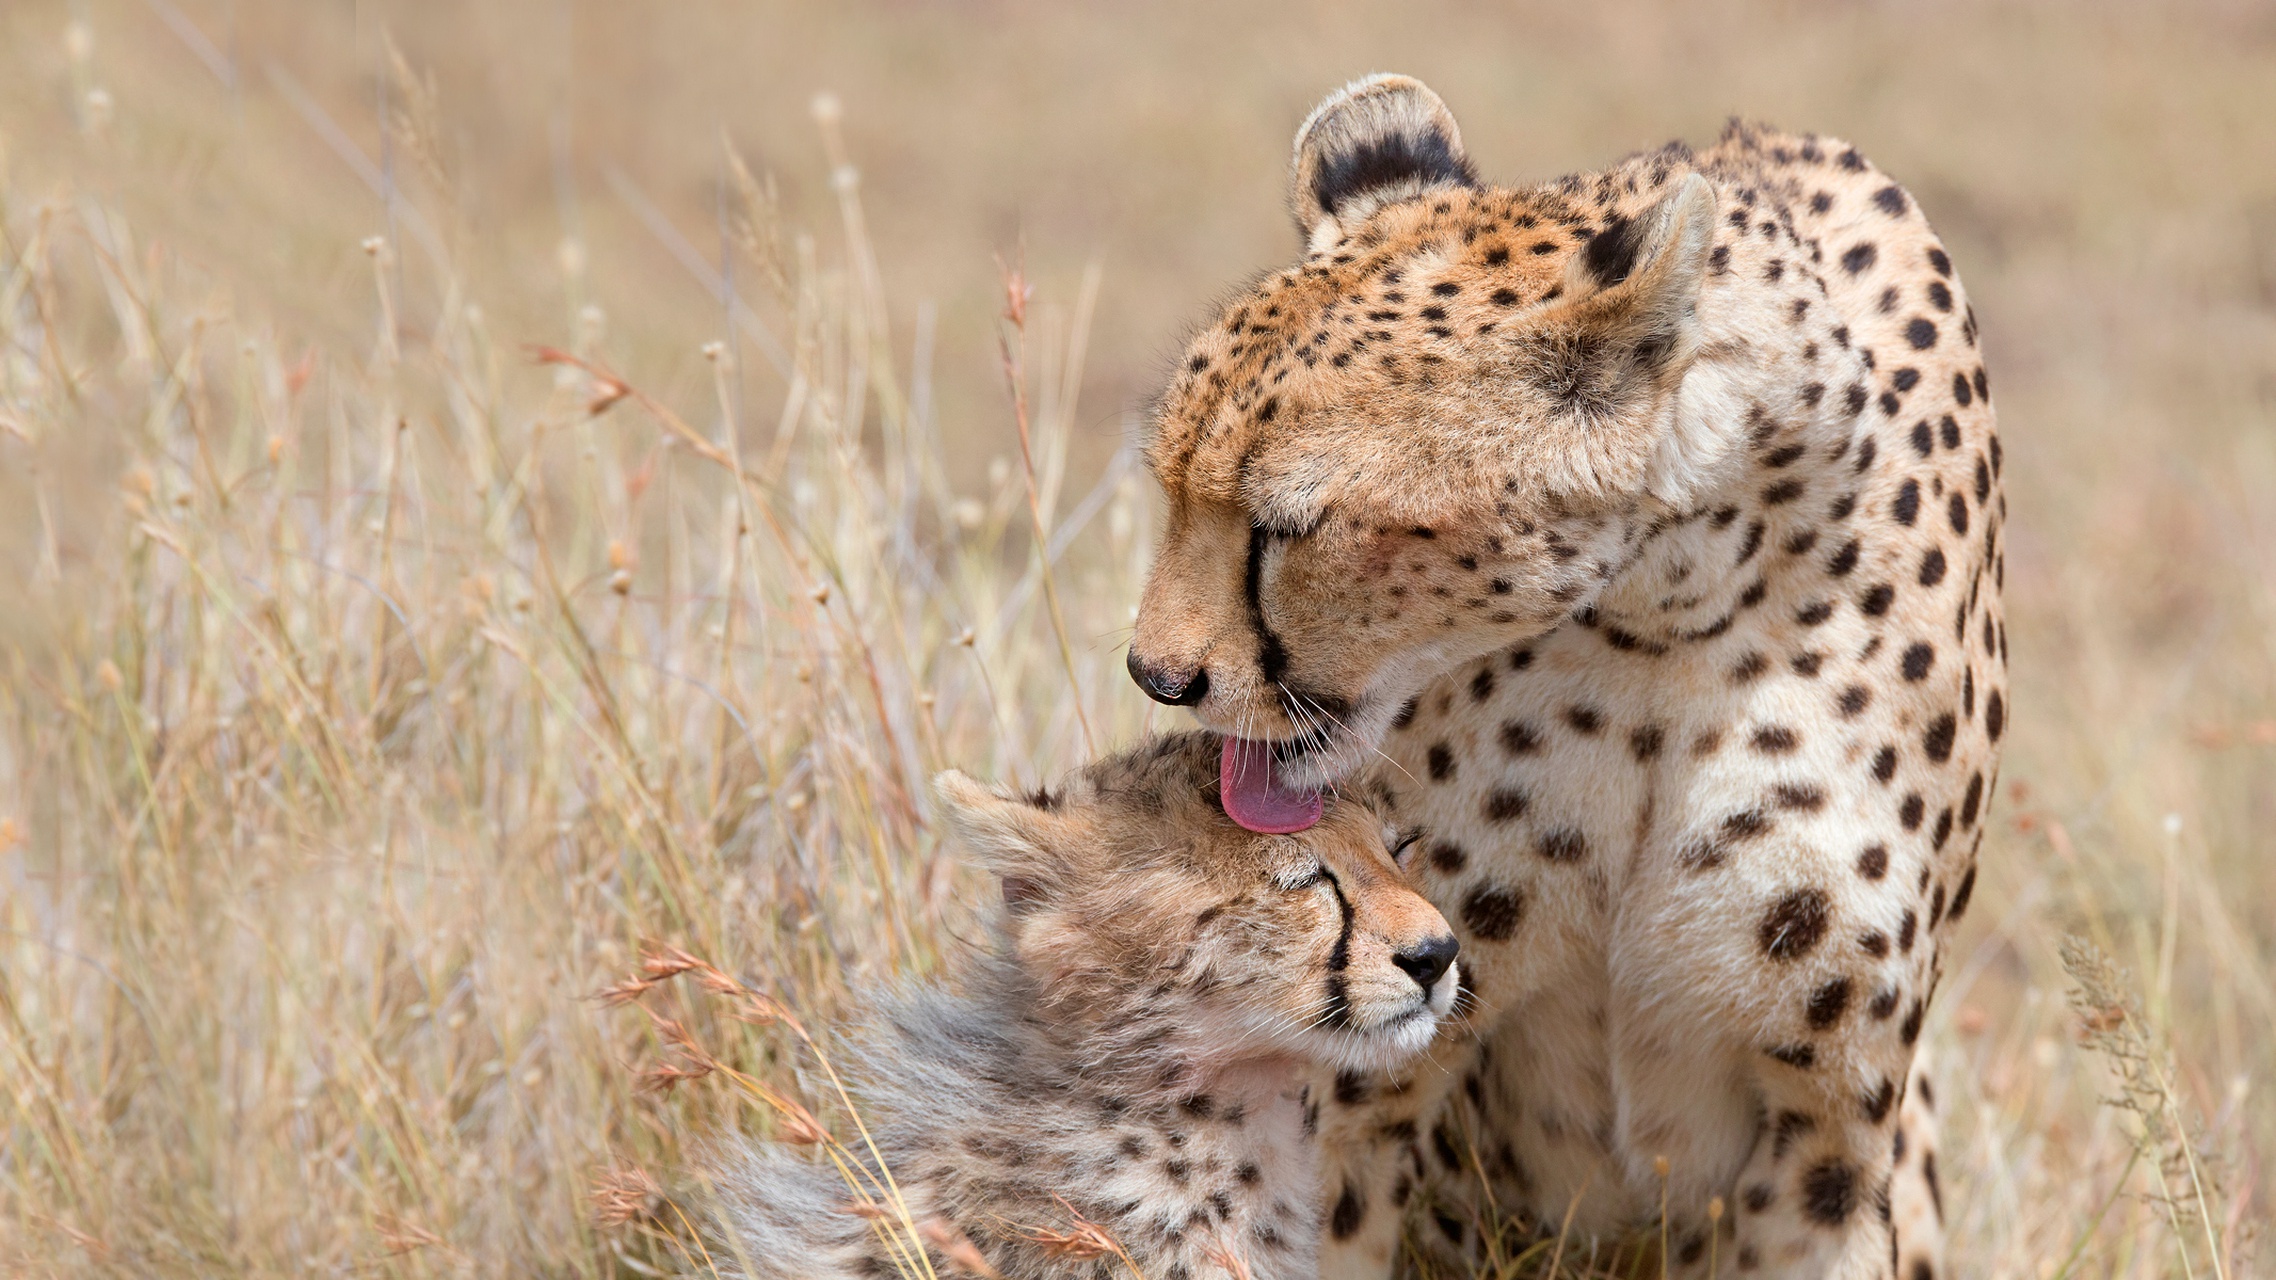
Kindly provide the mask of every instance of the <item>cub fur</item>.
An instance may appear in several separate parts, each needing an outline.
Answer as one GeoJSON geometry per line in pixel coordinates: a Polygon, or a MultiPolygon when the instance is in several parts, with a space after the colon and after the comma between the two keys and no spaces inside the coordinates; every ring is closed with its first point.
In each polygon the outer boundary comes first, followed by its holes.
{"type": "MultiPolygon", "coordinates": [[[[1094,1277],[1122,1264],[1047,1243],[1082,1219],[1102,1226],[1147,1276],[1268,1280],[1316,1276],[1321,1214],[1314,1149],[1319,1106],[1306,1082],[1316,1073],[1398,1067],[1428,1045],[1455,998],[1454,940],[1446,921],[1404,881],[1373,814],[1357,803],[1331,802],[1320,824],[1296,836],[1254,835],[1235,826],[1218,807],[1218,738],[1192,733],[1159,740],[1082,770],[1058,790],[1019,796],[949,771],[936,786],[953,827],[1001,879],[1005,906],[989,925],[993,951],[968,963],[954,990],[930,984],[901,991],[852,1040],[857,1093],[885,1163],[917,1222],[947,1225],[1012,1280],[1094,1277]]],[[[780,1147],[744,1145],[721,1152],[712,1174],[720,1199],[714,1256],[784,1280],[895,1274],[887,1231],[847,1211],[848,1192],[837,1169],[780,1147]]]]}

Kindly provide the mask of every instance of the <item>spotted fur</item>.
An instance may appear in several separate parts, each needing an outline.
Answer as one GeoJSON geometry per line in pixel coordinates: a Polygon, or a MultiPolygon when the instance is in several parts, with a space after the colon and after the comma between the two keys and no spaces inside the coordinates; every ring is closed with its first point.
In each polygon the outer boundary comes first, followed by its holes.
{"type": "Polygon", "coordinates": [[[1930,1280],[1942,1267],[1933,1118],[1914,1059],[1944,945],[1968,906],[2009,708],[2004,619],[2002,459],[1975,319],[1949,257],[1909,194],[1843,141],[1735,124],[1705,152],[1675,145],[1542,186],[1486,187],[1473,177],[1443,104],[1416,81],[1378,76],[1330,98],[1298,137],[1296,206],[1307,254],[1236,299],[1194,342],[1163,399],[1149,455],[1170,507],[1131,651],[1132,672],[1218,730],[1277,740],[1289,776],[1370,794],[1419,841],[1418,879],[1463,937],[1474,1034],[1444,1037],[1431,1065],[1357,1087],[1327,1118],[1333,1186],[1361,1202],[1328,1247],[1323,1276],[1386,1275],[1402,1209],[1418,1207],[1424,1243],[1476,1251],[1484,1184],[1503,1218],[1555,1226],[1584,1185],[1575,1230],[1612,1236],[1656,1221],[1665,1156],[1677,1271],[1930,1280]],[[1706,1208],[1718,1196],[1731,1209],[1710,1241],[1706,1208]]]}
{"type": "MultiPolygon", "coordinates": [[[[994,922],[995,954],[970,966],[955,994],[928,985],[886,1003],[874,1025],[855,1037],[855,1085],[885,1162],[920,1223],[949,1223],[1011,1280],[1058,1280],[1107,1274],[1096,1257],[1050,1248],[1037,1237],[1072,1230],[1075,1214],[1106,1228],[1147,1276],[1188,1280],[1311,1280],[1322,1218],[1344,1212],[1322,1201],[1314,1142],[1320,1107],[1309,1081],[1400,1065],[1427,1046],[1459,983],[1448,925],[1405,880],[1383,845],[1380,823],[1361,804],[1333,804],[1320,826],[1296,836],[1256,836],[1236,828],[1217,806],[1217,740],[1190,733],[1157,741],[1084,770],[1060,789],[1019,797],[945,774],[938,789],[955,826],[1002,878],[1007,906],[994,922]]],[[[850,1196],[836,1169],[778,1149],[729,1145],[716,1165],[718,1259],[744,1259],[758,1276],[802,1280],[898,1274],[880,1232],[846,1209],[850,1196]]]]}

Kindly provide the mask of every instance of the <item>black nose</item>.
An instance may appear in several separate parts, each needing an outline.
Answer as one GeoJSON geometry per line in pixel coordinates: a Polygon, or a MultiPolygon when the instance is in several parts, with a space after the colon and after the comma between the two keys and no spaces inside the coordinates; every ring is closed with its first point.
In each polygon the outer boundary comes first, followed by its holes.
{"type": "Polygon", "coordinates": [[[1412,977],[1427,993],[1452,965],[1459,948],[1458,940],[1450,935],[1443,935],[1426,941],[1394,955],[1394,963],[1412,977]]]}
{"type": "Polygon", "coordinates": [[[1162,704],[1174,706],[1195,706],[1207,696],[1209,684],[1206,668],[1187,673],[1172,673],[1142,662],[1134,649],[1128,653],[1126,665],[1133,680],[1150,698],[1162,704]]]}

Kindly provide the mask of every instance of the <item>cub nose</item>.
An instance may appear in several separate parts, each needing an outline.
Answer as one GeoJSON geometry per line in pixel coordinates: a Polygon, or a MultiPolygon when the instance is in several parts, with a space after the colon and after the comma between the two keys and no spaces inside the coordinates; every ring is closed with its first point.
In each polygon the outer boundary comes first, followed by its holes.
{"type": "Polygon", "coordinates": [[[1209,682],[1206,668],[1184,673],[1170,672],[1141,660],[1133,648],[1128,654],[1126,666],[1134,682],[1152,699],[1165,705],[1178,706],[1195,706],[1207,696],[1209,682]]]}
{"type": "Polygon", "coordinates": [[[1450,935],[1443,935],[1426,941],[1394,955],[1393,961],[1398,967],[1410,975],[1427,994],[1453,963],[1459,948],[1458,940],[1450,935]]]}

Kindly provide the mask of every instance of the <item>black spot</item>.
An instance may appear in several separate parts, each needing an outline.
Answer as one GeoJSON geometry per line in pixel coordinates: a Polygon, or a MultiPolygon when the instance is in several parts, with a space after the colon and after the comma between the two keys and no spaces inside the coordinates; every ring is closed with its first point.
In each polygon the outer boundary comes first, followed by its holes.
{"type": "Polygon", "coordinates": [[[1503,723],[1499,735],[1501,745],[1511,756],[1522,756],[1536,753],[1542,745],[1538,732],[1528,723],[1515,720],[1503,723]]]}
{"type": "Polygon", "coordinates": [[[1829,925],[1831,906],[1826,893],[1814,888],[1791,891],[1771,906],[1758,926],[1758,942],[1763,952],[1773,960],[1788,961],[1807,955],[1822,939],[1829,925]]]}
{"type": "Polygon", "coordinates": [[[1883,745],[1876,754],[1873,766],[1873,773],[1877,780],[1883,783],[1890,781],[1895,771],[1898,760],[1897,753],[1893,746],[1883,745]]]}
{"type": "Polygon", "coordinates": [[[1915,642],[1906,649],[1901,660],[1901,671],[1908,681],[1917,682],[1925,678],[1933,667],[1935,656],[1933,647],[1924,642],[1915,642]]]}
{"type": "Polygon", "coordinates": [[[1937,325],[1927,319],[1917,317],[1908,322],[1905,333],[1908,342],[1915,350],[1925,350],[1934,346],[1938,337],[1937,325]]]}
{"type": "Polygon", "coordinates": [[[1824,790],[1815,784],[1803,783],[1782,783],[1773,788],[1772,797],[1777,806],[1781,809],[1813,812],[1823,808],[1826,798],[1824,790]]]}
{"type": "Polygon", "coordinates": [[[1923,1001],[1916,999],[1911,1006],[1900,1028],[1900,1035],[1903,1043],[1909,1046],[1917,1041],[1925,1013],[1923,1001]]]}
{"type": "Polygon", "coordinates": [[[1371,1095],[1371,1087],[1367,1076],[1355,1070],[1345,1069],[1336,1074],[1333,1085],[1333,1098],[1339,1105],[1350,1107],[1365,1103],[1371,1095]]]}
{"type": "Polygon", "coordinates": [[[1730,815],[1721,825],[1721,834],[1731,839],[1745,839],[1757,836],[1771,829],[1773,825],[1772,820],[1759,810],[1747,810],[1730,815]]]}
{"type": "Polygon", "coordinates": [[[1460,912],[1463,922],[1473,935],[1483,941],[1498,942],[1505,941],[1513,935],[1522,918],[1524,903],[1522,895],[1513,890],[1488,883],[1474,888],[1462,903],[1460,912]]]}
{"type": "Polygon", "coordinates": [[[1908,793],[1900,805],[1900,821],[1906,831],[1917,831],[1925,816],[1925,800],[1917,793],[1908,793]]]}
{"type": "Polygon", "coordinates": [[[1972,774],[1962,802],[1960,818],[1962,828],[1972,828],[1979,814],[1984,790],[1983,775],[1979,772],[1972,774]]]}
{"type": "Polygon", "coordinates": [[[1759,550],[1762,544],[1765,530],[1764,521],[1758,520],[1751,522],[1734,565],[1742,565],[1748,562],[1759,550]]]}
{"type": "Polygon", "coordinates": [[[1470,690],[1473,701],[1482,703],[1489,699],[1495,690],[1495,679],[1492,669],[1488,667],[1480,670],[1472,680],[1470,690]]]}
{"type": "Polygon", "coordinates": [[[1434,781],[1443,782],[1448,780],[1454,775],[1455,763],[1453,755],[1448,745],[1442,742],[1432,745],[1427,751],[1427,765],[1430,776],[1434,781]]]}
{"type": "Polygon", "coordinates": [[[1664,746],[1664,730],[1659,725],[1644,725],[1632,731],[1629,739],[1632,752],[1639,762],[1650,760],[1659,755],[1664,746]]]}
{"type": "Polygon", "coordinates": [[[1455,874],[1465,869],[1468,859],[1466,851],[1460,846],[1448,841],[1433,841],[1428,848],[1428,857],[1433,867],[1446,874],[1455,874]]]}
{"type": "Polygon", "coordinates": [[[1897,186],[1893,184],[1882,188],[1875,193],[1873,199],[1876,206],[1891,216],[1899,216],[1906,212],[1908,203],[1905,193],[1897,186]]]}
{"type": "Polygon", "coordinates": [[[1871,242],[1862,242],[1845,251],[1841,259],[1843,267],[1851,274],[1858,274],[1870,268],[1877,259],[1877,247],[1871,242]]]}
{"type": "Polygon", "coordinates": [[[1917,453],[1924,458],[1931,456],[1934,447],[1933,432],[1925,419],[1916,423],[1910,432],[1910,440],[1917,453]]]}
{"type": "Polygon", "coordinates": [[[1797,674],[1806,677],[1814,677],[1819,674],[1825,655],[1816,651],[1806,651],[1792,656],[1789,661],[1790,668],[1797,674]]]}
{"type": "Polygon", "coordinates": [[[1815,990],[1807,1000],[1806,1015],[1808,1023],[1813,1029],[1825,1030],[1838,1023],[1848,1007],[1852,992],[1852,984],[1847,977],[1830,980],[1815,990]]]}
{"type": "Polygon", "coordinates": [[[1971,899],[1976,880],[1976,868],[1971,865],[1964,874],[1953,895],[1949,912],[1949,919],[1955,923],[1962,917],[1971,899]]]}
{"type": "Polygon", "coordinates": [[[1499,288],[1489,296],[1489,300],[1495,305],[1505,307],[1516,305],[1520,300],[1520,296],[1513,290],[1506,288],[1499,288]]]}
{"type": "MultiPolygon", "coordinates": [[[[1837,1227],[1846,1223],[1857,1207],[1857,1174],[1852,1165],[1837,1159],[1829,1159],[1812,1166],[1802,1177],[1803,1204],[1810,1217],[1826,1226],[1837,1227]]],[[[1885,193],[1896,192],[1896,187],[1885,188],[1885,193]]]]}
{"type": "Polygon", "coordinates": [[[1365,1203],[1357,1189],[1347,1182],[1343,1186],[1331,1213],[1330,1226],[1332,1235],[1338,1240],[1348,1238],[1357,1231],[1365,1215],[1365,1203]]]}
{"type": "Polygon", "coordinates": [[[1956,489],[1948,498],[1948,519],[1954,534],[1965,535],[1969,527],[1969,514],[1964,495],[1956,489]]]}
{"type": "Polygon", "coordinates": [[[1817,626],[1828,620],[1833,613],[1833,606],[1830,602],[1819,601],[1805,607],[1796,614],[1797,622],[1805,626],[1817,626]]]}
{"type": "Polygon", "coordinates": [[[1879,881],[1885,877],[1889,862],[1889,852],[1885,844],[1876,843],[1866,847],[1859,855],[1856,864],[1857,872],[1866,880],[1879,881]]]}
{"type": "Polygon", "coordinates": [[[1941,582],[1947,571],[1947,560],[1941,548],[1931,548],[1923,557],[1919,571],[1918,579],[1922,586],[1934,586],[1941,582]]]}
{"type": "Polygon", "coordinates": [[[1894,600],[1894,588],[1885,583],[1870,588],[1860,599],[1859,604],[1860,610],[1868,616],[1878,617],[1886,614],[1894,600]]]}
{"type": "Polygon", "coordinates": [[[1561,828],[1542,834],[1535,849],[1544,858],[1553,862],[1574,862],[1586,857],[1587,845],[1583,833],[1573,828],[1561,828]]]}
{"type": "Polygon", "coordinates": [[[1509,249],[1505,246],[1497,245],[1486,252],[1483,257],[1483,262],[1488,266],[1501,266],[1506,264],[1510,258],[1509,249]]]}
{"type": "Polygon", "coordinates": [[[1893,1082],[1884,1078],[1876,1090],[1864,1097],[1862,1109],[1869,1122],[1877,1125],[1883,1121],[1892,1109],[1895,1099],[1895,1087],[1893,1082]]]}
{"type": "Polygon", "coordinates": [[[1846,717],[1854,717],[1866,709],[1871,699],[1870,689],[1862,685],[1853,684],[1844,689],[1838,704],[1841,712],[1846,717]]]}
{"type": "Polygon", "coordinates": [[[1942,764],[1948,761],[1952,754],[1956,732],[1956,718],[1951,712],[1946,712],[1933,721],[1923,736],[1923,751],[1933,763],[1942,764]]]}
{"type": "Polygon", "coordinates": [[[1597,734],[1602,729],[1602,717],[1598,711],[1586,706],[1576,705],[1568,708],[1565,718],[1567,722],[1576,732],[1591,736],[1597,734]]]}
{"type": "Polygon", "coordinates": [[[1524,815],[1530,801],[1524,792],[1514,787],[1496,787],[1488,793],[1482,804],[1482,813],[1487,820],[1498,823],[1506,823],[1524,815]]]}
{"type": "Polygon", "coordinates": [[[1861,555],[1861,542],[1853,538],[1841,548],[1828,562],[1827,571],[1830,576],[1837,577],[1846,576],[1856,568],[1861,555]]]}
{"type": "Polygon", "coordinates": [[[1990,740],[1996,744],[2004,730],[2005,706],[2001,693],[1995,689],[1988,696],[1985,718],[1986,730],[1990,740]]]}
{"type": "Polygon", "coordinates": [[[1798,733],[1786,726],[1772,724],[1759,727],[1752,738],[1752,745],[1759,752],[1769,755],[1786,754],[1796,749],[1800,741],[1798,733]]]}
{"type": "Polygon", "coordinates": [[[1901,486],[1892,506],[1892,513],[1900,523],[1910,526],[1916,522],[1920,499],[1920,487],[1916,480],[1908,479],[1901,486]]]}

